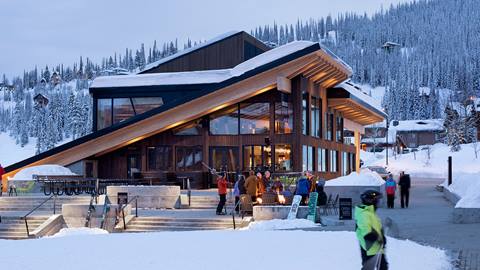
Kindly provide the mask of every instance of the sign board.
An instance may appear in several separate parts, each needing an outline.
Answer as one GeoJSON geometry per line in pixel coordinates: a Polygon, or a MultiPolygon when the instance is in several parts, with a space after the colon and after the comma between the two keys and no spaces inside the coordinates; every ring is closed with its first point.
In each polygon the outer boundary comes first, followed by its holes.
{"type": "Polygon", "coordinates": [[[339,201],[339,219],[342,220],[351,220],[352,218],[352,198],[340,198],[339,201]]]}
{"type": "Polygon", "coordinates": [[[307,220],[312,220],[310,221],[315,222],[316,220],[316,215],[317,211],[316,210],[318,197],[318,193],[316,192],[311,192],[309,197],[308,210],[307,220]]]}
{"type": "Polygon", "coordinates": [[[302,198],[300,195],[295,195],[293,199],[291,208],[289,213],[288,214],[287,219],[296,219],[297,214],[300,203],[300,202],[302,198]]]}
{"type": "Polygon", "coordinates": [[[124,205],[128,203],[128,193],[126,192],[118,192],[117,195],[117,204],[122,205],[124,205]]]}

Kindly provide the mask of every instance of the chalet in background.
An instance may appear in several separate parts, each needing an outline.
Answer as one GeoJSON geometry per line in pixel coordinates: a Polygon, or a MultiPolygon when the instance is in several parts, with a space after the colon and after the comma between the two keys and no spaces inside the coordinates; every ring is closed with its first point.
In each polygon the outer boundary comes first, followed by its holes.
{"type": "Polygon", "coordinates": [[[364,133],[364,126],[383,121],[386,114],[365,94],[347,82],[352,72],[350,67],[318,43],[297,41],[272,49],[244,32],[231,32],[210,41],[168,57],[149,65],[136,75],[97,77],[90,86],[94,107],[94,128],[93,133],[7,167],[3,180],[25,167],[44,164],[57,164],[67,166],[83,176],[110,179],[143,178],[156,179],[162,183],[178,177],[191,177],[194,188],[207,187],[209,174],[202,162],[220,171],[243,172],[250,170],[269,170],[275,173],[310,171],[323,178],[331,179],[359,169],[360,134],[364,133]],[[354,141],[345,138],[345,134],[353,134],[354,141]]]}

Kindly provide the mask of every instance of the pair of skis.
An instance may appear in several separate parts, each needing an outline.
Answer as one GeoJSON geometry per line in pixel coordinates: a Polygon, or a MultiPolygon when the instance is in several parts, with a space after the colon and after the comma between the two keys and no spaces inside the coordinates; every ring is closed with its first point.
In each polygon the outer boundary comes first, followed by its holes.
{"type": "MultiPolygon", "coordinates": [[[[315,222],[316,220],[316,209],[318,197],[318,193],[316,192],[311,192],[309,196],[308,212],[307,219],[312,221],[315,222]]],[[[292,205],[288,215],[286,219],[296,219],[296,218],[302,197],[302,196],[299,195],[295,195],[292,201],[292,205]]]]}

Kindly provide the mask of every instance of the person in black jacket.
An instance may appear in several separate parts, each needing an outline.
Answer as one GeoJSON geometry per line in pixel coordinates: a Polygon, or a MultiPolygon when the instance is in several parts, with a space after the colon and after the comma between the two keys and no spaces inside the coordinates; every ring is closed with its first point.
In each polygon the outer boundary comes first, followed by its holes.
{"type": "Polygon", "coordinates": [[[322,206],[326,205],[327,201],[327,195],[324,190],[324,181],[319,181],[316,186],[316,191],[318,194],[317,206],[322,206]]]}
{"type": "Polygon", "coordinates": [[[409,190],[411,186],[411,180],[409,175],[402,171],[400,175],[400,179],[398,184],[400,187],[401,207],[402,208],[406,207],[407,209],[409,205],[409,190]]]}

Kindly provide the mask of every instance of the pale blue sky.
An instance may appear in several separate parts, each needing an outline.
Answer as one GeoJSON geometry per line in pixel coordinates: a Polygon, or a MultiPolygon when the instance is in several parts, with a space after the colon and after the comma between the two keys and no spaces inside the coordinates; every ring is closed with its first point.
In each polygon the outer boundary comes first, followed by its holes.
{"type": "Polygon", "coordinates": [[[158,0],[139,0],[131,1],[109,0],[83,0],[79,1],[57,0],[0,0],[0,74],[6,73],[9,77],[23,73],[23,69],[32,69],[35,64],[42,67],[59,63],[72,64],[81,55],[89,57],[98,62],[102,56],[124,51],[126,47],[136,48],[143,42],[148,48],[155,38],[159,42],[167,41],[177,38],[182,42],[189,36],[192,40],[208,39],[231,30],[244,30],[249,31],[256,26],[273,23],[294,23],[298,19],[318,18],[330,14],[334,15],[346,11],[373,13],[381,8],[387,9],[392,3],[409,2],[410,0],[259,0],[230,1],[226,0],[174,0],[170,1],[158,0]]]}

